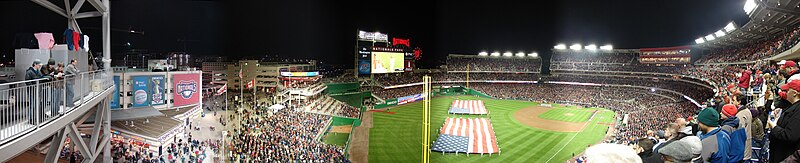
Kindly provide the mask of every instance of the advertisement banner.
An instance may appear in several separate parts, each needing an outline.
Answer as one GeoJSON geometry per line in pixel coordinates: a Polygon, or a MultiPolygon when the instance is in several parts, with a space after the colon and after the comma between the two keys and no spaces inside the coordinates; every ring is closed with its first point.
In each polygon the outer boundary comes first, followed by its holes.
{"type": "Polygon", "coordinates": [[[371,72],[371,65],[369,60],[359,60],[358,65],[358,70],[359,74],[365,75],[366,74],[370,74],[371,72]]]}
{"type": "Polygon", "coordinates": [[[358,53],[359,59],[369,59],[372,51],[372,47],[370,46],[358,46],[358,53]]]}
{"type": "Polygon", "coordinates": [[[151,104],[154,105],[160,105],[165,104],[164,92],[166,91],[165,88],[165,77],[162,75],[155,75],[151,77],[151,82],[150,87],[151,85],[151,104]]]}
{"type": "Polygon", "coordinates": [[[397,100],[397,105],[401,105],[418,101],[423,99],[423,95],[421,94],[415,94],[417,95],[413,95],[401,97],[400,96],[397,100]]]}
{"type": "Polygon", "coordinates": [[[414,60],[405,60],[404,66],[406,68],[404,69],[406,73],[407,72],[413,71],[414,64],[414,60]]]}
{"type": "Polygon", "coordinates": [[[120,81],[120,77],[118,76],[114,76],[113,79],[114,85],[114,89],[112,95],[112,99],[110,103],[110,107],[113,109],[120,108],[119,100],[120,96],[119,89],[120,91],[119,85],[120,81]]]}
{"type": "Polygon", "coordinates": [[[319,72],[280,72],[280,75],[286,77],[303,77],[314,76],[318,76],[319,74],[319,72]]]}
{"type": "Polygon", "coordinates": [[[137,107],[148,106],[150,105],[149,98],[148,88],[150,76],[134,76],[132,77],[133,81],[133,107],[137,107]]]}
{"type": "Polygon", "coordinates": [[[200,74],[175,74],[173,77],[173,92],[174,106],[181,106],[199,103],[200,101],[201,92],[199,91],[200,83],[200,74]]]}

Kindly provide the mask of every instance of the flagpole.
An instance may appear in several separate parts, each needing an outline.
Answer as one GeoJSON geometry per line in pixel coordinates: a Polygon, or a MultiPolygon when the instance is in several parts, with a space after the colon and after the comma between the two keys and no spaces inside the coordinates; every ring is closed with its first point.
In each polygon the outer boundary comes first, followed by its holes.
{"type": "MultiPolygon", "coordinates": [[[[243,66],[245,66],[240,63],[239,65],[240,67],[239,78],[240,76],[240,96],[239,96],[241,101],[239,101],[240,107],[241,109],[243,106],[243,100],[244,102],[243,93],[243,88],[244,90],[243,83],[243,66]]],[[[238,112],[238,109],[237,110],[238,112]]]]}

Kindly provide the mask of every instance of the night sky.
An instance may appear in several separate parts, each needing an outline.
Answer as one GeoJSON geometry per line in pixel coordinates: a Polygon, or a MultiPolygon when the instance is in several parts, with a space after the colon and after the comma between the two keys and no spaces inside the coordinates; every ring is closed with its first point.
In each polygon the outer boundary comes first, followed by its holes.
{"type": "MultiPolygon", "coordinates": [[[[428,67],[440,65],[447,54],[454,53],[476,54],[481,51],[537,52],[545,56],[556,43],[572,44],[577,43],[613,44],[615,48],[634,48],[691,45],[694,39],[715,32],[734,19],[740,26],[748,20],[742,8],[745,0],[594,0],[546,1],[350,1],[343,2],[319,0],[275,1],[232,1],[112,0],[112,27],[119,30],[112,33],[112,51],[117,54],[129,47],[123,46],[130,41],[132,48],[161,52],[183,51],[185,42],[186,51],[197,56],[206,55],[253,58],[278,55],[283,58],[314,59],[333,64],[352,64],[357,30],[388,32],[389,37],[411,38],[412,47],[420,47],[423,52],[422,66],[428,67]],[[144,35],[123,32],[131,29],[145,32],[144,35]]],[[[16,33],[53,32],[58,40],[66,27],[66,19],[27,0],[0,1],[0,14],[4,21],[0,38],[0,54],[13,54],[12,42],[16,33]]],[[[100,18],[87,18],[79,21],[84,32],[92,37],[91,50],[100,51],[100,18]]],[[[55,5],[63,6],[63,0],[51,0],[55,5]]],[[[92,9],[91,4],[85,3],[82,10],[92,9]]]]}

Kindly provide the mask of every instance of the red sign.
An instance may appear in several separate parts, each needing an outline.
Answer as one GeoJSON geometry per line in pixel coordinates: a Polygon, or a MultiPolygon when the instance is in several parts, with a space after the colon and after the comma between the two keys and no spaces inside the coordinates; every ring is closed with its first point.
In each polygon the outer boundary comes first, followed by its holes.
{"type": "Polygon", "coordinates": [[[174,74],[173,77],[173,90],[174,88],[173,98],[174,102],[173,106],[181,106],[199,103],[200,101],[200,96],[202,96],[202,91],[200,91],[200,74],[174,74]]]}
{"type": "Polygon", "coordinates": [[[419,60],[421,55],[421,51],[419,47],[418,47],[414,49],[414,58],[415,60],[419,60]]]}
{"type": "Polygon", "coordinates": [[[413,70],[414,64],[414,60],[404,60],[404,70],[405,72],[409,72],[413,70]]]}
{"type": "Polygon", "coordinates": [[[410,39],[403,39],[397,38],[393,38],[392,44],[395,46],[399,44],[401,45],[405,45],[407,47],[411,46],[410,45],[410,39]]]}

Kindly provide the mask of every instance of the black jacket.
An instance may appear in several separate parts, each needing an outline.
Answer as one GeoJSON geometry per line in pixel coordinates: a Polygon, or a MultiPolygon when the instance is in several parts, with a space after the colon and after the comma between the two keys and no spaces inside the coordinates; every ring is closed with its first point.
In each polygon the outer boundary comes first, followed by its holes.
{"type": "Polygon", "coordinates": [[[769,135],[770,143],[770,162],[779,162],[785,159],[790,156],[794,152],[800,149],[800,102],[796,102],[787,109],[784,109],[783,112],[777,122],[777,126],[772,129],[769,135]]]}
{"type": "Polygon", "coordinates": [[[638,154],[642,160],[643,163],[663,163],[663,160],[661,160],[661,155],[658,153],[653,152],[652,150],[647,150],[649,151],[645,151],[638,154]]]}

